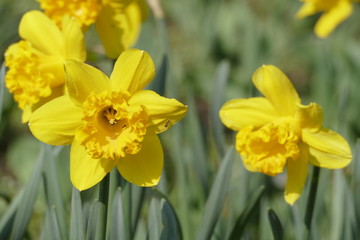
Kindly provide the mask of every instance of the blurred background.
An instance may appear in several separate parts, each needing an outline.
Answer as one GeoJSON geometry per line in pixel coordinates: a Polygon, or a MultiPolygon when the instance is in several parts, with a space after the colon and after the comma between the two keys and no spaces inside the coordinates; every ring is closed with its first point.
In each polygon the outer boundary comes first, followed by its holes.
{"type": "MultiPolygon", "coordinates": [[[[315,15],[302,20],[295,19],[295,14],[303,2],[293,0],[185,0],[181,1],[160,1],[166,18],[160,22],[151,12],[143,26],[141,36],[135,47],[146,50],[153,57],[159,73],[165,69],[166,81],[160,89],[166,97],[174,97],[189,105],[189,113],[181,123],[161,135],[165,153],[165,168],[161,182],[157,189],[167,196],[179,219],[183,239],[196,239],[204,222],[205,206],[226,150],[235,143],[235,134],[221,125],[217,113],[223,103],[229,99],[253,97],[259,94],[252,84],[251,77],[254,71],[263,64],[273,64],[282,70],[292,81],[299,93],[304,104],[315,102],[323,106],[325,126],[342,134],[350,143],[353,154],[353,161],[347,168],[333,171],[322,169],[314,214],[312,236],[316,239],[358,239],[360,235],[360,171],[359,159],[360,113],[360,10],[358,4],[354,4],[353,14],[346,20],[325,40],[318,39],[313,32],[313,26],[320,15],[315,15]]],[[[292,207],[285,202],[283,196],[286,173],[271,178],[258,173],[251,173],[244,170],[239,154],[232,152],[233,159],[228,187],[212,239],[225,239],[231,232],[237,219],[246,209],[252,196],[261,185],[265,185],[265,191],[248,219],[242,234],[242,239],[272,239],[270,224],[267,217],[269,207],[275,211],[283,225],[285,239],[303,239],[307,236],[303,222],[312,166],[309,166],[308,182],[298,202],[292,207]]],[[[29,179],[40,151],[40,143],[31,135],[26,124],[21,124],[21,113],[2,81],[0,85],[0,216],[4,215],[11,201],[29,179]]],[[[4,60],[3,54],[9,45],[20,40],[17,31],[22,14],[40,7],[36,1],[22,0],[0,0],[0,40],[1,66],[4,60]]],[[[60,149],[55,162],[66,214],[69,218],[72,187],[69,178],[68,146],[60,149]]],[[[109,74],[112,69],[112,61],[106,58],[93,28],[86,35],[89,62],[109,74]]],[[[46,193],[41,185],[28,229],[27,239],[39,239],[46,209],[46,193]]],[[[148,218],[152,195],[151,190],[146,190],[144,202],[134,235],[137,240],[150,235],[148,218]]],[[[84,199],[95,190],[81,192],[84,199]]]]}

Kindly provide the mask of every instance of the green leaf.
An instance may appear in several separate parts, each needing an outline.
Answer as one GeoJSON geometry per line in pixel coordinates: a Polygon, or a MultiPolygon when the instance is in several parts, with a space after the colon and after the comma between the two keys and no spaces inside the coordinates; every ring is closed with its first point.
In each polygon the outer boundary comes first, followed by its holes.
{"type": "Polygon", "coordinates": [[[158,199],[155,197],[153,197],[150,202],[149,214],[148,223],[148,240],[156,240],[160,239],[162,224],[160,212],[161,212],[160,208],[160,204],[159,199],[158,199]]]}
{"type": "Polygon", "coordinates": [[[260,186],[251,197],[251,198],[247,203],[243,211],[238,218],[234,227],[230,235],[229,240],[236,240],[240,239],[245,229],[246,224],[248,223],[251,216],[253,215],[259,204],[262,196],[264,194],[265,188],[264,186],[260,186]]]}
{"type": "Polygon", "coordinates": [[[28,182],[25,186],[24,192],[16,214],[14,224],[11,235],[11,239],[18,240],[22,239],[26,230],[31,217],[33,208],[36,198],[38,194],[39,187],[42,176],[42,172],[43,164],[47,149],[49,146],[43,144],[36,164],[33,172],[28,182]]]}
{"type": "Polygon", "coordinates": [[[160,238],[161,240],[174,239],[182,239],[182,235],[180,226],[179,221],[172,206],[171,205],[165,198],[161,199],[161,205],[162,219],[163,229],[161,233],[160,238]]]}
{"type": "Polygon", "coordinates": [[[60,227],[58,223],[57,211],[55,210],[55,206],[51,206],[48,211],[50,212],[49,217],[51,233],[52,233],[52,239],[56,240],[60,240],[64,238],[61,237],[60,227]]]}
{"type": "Polygon", "coordinates": [[[83,240],[85,236],[84,223],[83,213],[81,199],[80,193],[74,186],[72,192],[71,209],[70,230],[70,240],[83,240]]]}
{"type": "Polygon", "coordinates": [[[124,218],[123,204],[121,194],[121,188],[118,188],[115,193],[113,201],[112,211],[111,212],[112,214],[110,224],[110,240],[127,239],[127,237],[126,230],[129,228],[126,228],[124,218]]]}
{"type": "Polygon", "coordinates": [[[213,88],[210,100],[210,114],[213,134],[217,150],[220,156],[224,156],[225,152],[225,145],[224,138],[225,140],[224,131],[224,126],[221,122],[219,117],[219,113],[220,109],[224,102],[224,95],[226,88],[229,75],[230,67],[230,63],[225,60],[220,62],[217,68],[215,79],[214,81],[213,88]]]}
{"type": "Polygon", "coordinates": [[[232,164],[234,157],[234,148],[229,148],[221,164],[211,189],[210,194],[205,206],[204,213],[196,239],[199,240],[206,239],[210,239],[215,227],[218,220],[223,207],[229,188],[231,176],[232,164]]]}
{"type": "Polygon", "coordinates": [[[96,239],[96,235],[98,227],[98,223],[101,204],[99,201],[100,200],[95,200],[91,206],[90,209],[88,221],[86,228],[86,240],[92,240],[96,239]]]}
{"type": "Polygon", "coordinates": [[[44,163],[44,176],[45,192],[47,201],[49,206],[54,206],[53,211],[57,212],[56,213],[59,228],[62,236],[67,236],[66,222],[65,213],[65,209],[63,199],[63,195],[61,191],[58,174],[55,161],[59,152],[62,147],[50,148],[47,154],[48,155],[47,159],[44,163]]]}
{"type": "Polygon", "coordinates": [[[282,225],[279,218],[278,217],[274,211],[270,208],[269,210],[268,208],[268,216],[270,223],[272,231],[274,238],[274,240],[282,240],[283,238],[283,230],[282,225]]]}
{"type": "Polygon", "coordinates": [[[20,203],[23,198],[23,193],[24,189],[22,189],[14,198],[11,202],[6,211],[3,215],[0,222],[0,239],[8,239],[11,232],[11,230],[13,226],[15,218],[15,215],[20,203]]]}

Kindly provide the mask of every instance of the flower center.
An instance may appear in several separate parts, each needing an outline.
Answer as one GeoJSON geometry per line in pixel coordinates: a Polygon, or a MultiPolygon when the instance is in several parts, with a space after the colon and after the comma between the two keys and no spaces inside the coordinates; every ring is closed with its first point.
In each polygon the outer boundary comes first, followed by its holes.
{"type": "Polygon", "coordinates": [[[30,42],[23,40],[11,45],[7,50],[5,54],[5,61],[8,68],[5,78],[6,86],[13,95],[15,100],[19,104],[19,108],[24,109],[26,106],[36,104],[41,98],[49,96],[52,92],[50,84],[54,77],[54,75],[50,73],[44,73],[39,70],[39,61],[38,57],[34,52],[30,42]]]}
{"type": "Polygon", "coordinates": [[[299,148],[297,144],[300,137],[300,131],[293,122],[284,120],[286,121],[272,122],[258,129],[254,129],[253,125],[241,129],[237,135],[236,148],[241,155],[246,166],[251,170],[261,172],[268,175],[273,176],[283,171],[285,165],[288,158],[296,159],[299,155],[299,148]]]}
{"type": "Polygon", "coordinates": [[[62,17],[66,14],[76,18],[82,26],[86,27],[90,25],[95,22],[101,9],[101,0],[55,0],[57,1],[49,0],[40,0],[41,7],[45,12],[45,14],[55,21],[59,27],[61,25],[62,17]]]}
{"type": "Polygon", "coordinates": [[[144,138],[149,119],[148,113],[144,107],[140,105],[133,106],[128,103],[130,97],[129,93],[125,91],[115,92],[109,92],[105,91],[99,94],[93,94],[89,95],[83,105],[83,126],[79,127],[76,134],[77,138],[86,149],[89,154],[96,158],[102,158],[115,160],[128,154],[134,154],[140,151],[142,142],[144,138]]]}

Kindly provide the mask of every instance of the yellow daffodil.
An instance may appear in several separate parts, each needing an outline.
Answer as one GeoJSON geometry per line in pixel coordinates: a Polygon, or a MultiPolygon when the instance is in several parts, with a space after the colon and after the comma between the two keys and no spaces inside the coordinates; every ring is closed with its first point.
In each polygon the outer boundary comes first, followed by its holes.
{"type": "Polygon", "coordinates": [[[259,68],[253,75],[253,82],[257,88],[265,97],[259,97],[247,99],[236,99],[225,102],[220,111],[220,119],[227,127],[239,132],[236,136],[236,148],[242,158],[244,165],[249,171],[260,172],[272,176],[284,171],[285,166],[287,166],[287,181],[285,193],[285,200],[291,205],[300,197],[307,175],[308,163],[321,167],[333,169],[342,168],[349,164],[352,158],[351,151],[347,142],[342,136],[322,126],[323,122],[323,115],[321,107],[313,102],[308,105],[302,105],[299,96],[288,78],[275,66],[266,65],[259,68]]]}
{"type": "Polygon", "coordinates": [[[59,1],[47,0],[39,0],[41,9],[44,9],[45,13],[56,22],[60,24],[61,20],[64,15],[69,15],[76,18],[85,30],[92,24],[95,24],[97,31],[104,46],[107,55],[111,58],[117,58],[123,50],[131,47],[136,41],[139,35],[141,27],[141,24],[146,16],[147,12],[146,6],[144,0],[63,0],[59,1]]]}
{"type": "Polygon", "coordinates": [[[315,26],[314,30],[317,36],[321,38],[325,38],[343,21],[351,15],[352,11],[352,2],[356,0],[302,0],[304,3],[300,10],[297,13],[297,18],[303,18],[315,14],[319,12],[323,12],[323,14],[318,21],[315,26]]]}
{"type": "Polygon", "coordinates": [[[40,106],[47,101],[64,93],[64,86],[65,80],[63,62],[67,59],[74,59],[85,62],[86,54],[83,35],[79,24],[74,20],[64,17],[61,23],[61,29],[44,14],[38,11],[30,11],[22,17],[19,27],[19,34],[23,40],[11,45],[5,53],[5,64],[8,69],[5,78],[6,86],[13,95],[15,100],[23,111],[22,121],[27,122],[33,110],[40,106]]]}
{"type": "Polygon", "coordinates": [[[153,186],[157,184],[160,178],[163,166],[163,152],[157,134],[166,130],[176,122],[183,118],[188,108],[176,100],[163,97],[150,90],[141,90],[153,79],[155,71],[153,61],[146,52],[134,48],[123,52],[116,62],[110,78],[95,68],[77,61],[66,61],[65,69],[69,94],[52,100],[34,112],[29,122],[30,129],[36,138],[46,143],[54,145],[61,145],[72,144],[70,156],[70,170],[71,180],[76,189],[83,190],[89,188],[97,183],[116,166],[121,175],[130,182],[142,186],[153,186]]]}

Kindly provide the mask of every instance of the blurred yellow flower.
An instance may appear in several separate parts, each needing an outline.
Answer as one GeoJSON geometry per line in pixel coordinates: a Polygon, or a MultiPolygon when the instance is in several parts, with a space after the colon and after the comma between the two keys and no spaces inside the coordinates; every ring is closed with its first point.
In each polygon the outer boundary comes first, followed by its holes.
{"type": "Polygon", "coordinates": [[[297,18],[303,18],[315,14],[319,12],[323,12],[322,16],[319,19],[315,26],[314,30],[317,36],[321,38],[325,38],[343,21],[351,15],[352,11],[352,2],[357,0],[302,0],[304,3],[300,10],[297,13],[297,18]]]}
{"type": "Polygon", "coordinates": [[[30,129],[36,138],[46,143],[54,145],[61,145],[72,144],[70,156],[70,174],[73,185],[80,190],[88,189],[97,183],[116,166],[121,175],[130,182],[142,186],[155,186],[159,181],[163,166],[163,152],[157,134],[167,130],[171,126],[184,117],[187,111],[187,107],[176,100],[163,97],[150,90],[141,90],[153,79],[155,72],[153,61],[146,52],[134,48],[123,52],[116,62],[110,78],[95,68],[77,61],[66,61],[65,68],[69,94],[52,100],[34,112],[29,123],[30,129]]]}
{"type": "Polygon", "coordinates": [[[308,163],[321,167],[333,169],[342,168],[349,164],[352,158],[350,148],[346,140],[338,134],[322,126],[323,122],[323,115],[321,107],[313,102],[308,105],[302,105],[299,96],[288,78],[275,66],[264,65],[253,74],[253,82],[257,88],[265,97],[260,97],[245,99],[236,99],[225,102],[220,111],[221,121],[228,127],[238,132],[236,138],[236,148],[242,157],[243,162],[248,171],[260,172],[272,176],[284,171],[286,164],[288,178],[285,193],[285,201],[292,205],[300,196],[307,176],[308,163]]]}
{"type": "Polygon", "coordinates": [[[8,69],[5,78],[6,86],[13,95],[15,100],[23,111],[22,118],[22,122],[27,122],[32,112],[47,101],[64,93],[64,86],[65,80],[63,62],[67,59],[74,59],[85,62],[86,54],[83,35],[79,24],[75,21],[65,17],[61,23],[61,29],[43,13],[38,11],[30,11],[22,17],[19,27],[19,34],[23,40],[11,45],[5,52],[5,64],[8,69]]]}
{"type": "Polygon", "coordinates": [[[69,15],[76,18],[85,30],[92,24],[94,24],[105,49],[107,56],[111,58],[116,59],[124,49],[130,48],[136,41],[139,35],[142,23],[146,17],[147,11],[144,0],[62,0],[58,1],[48,0],[37,0],[40,2],[40,6],[51,19],[52,19],[60,25],[62,16],[69,15]]]}

